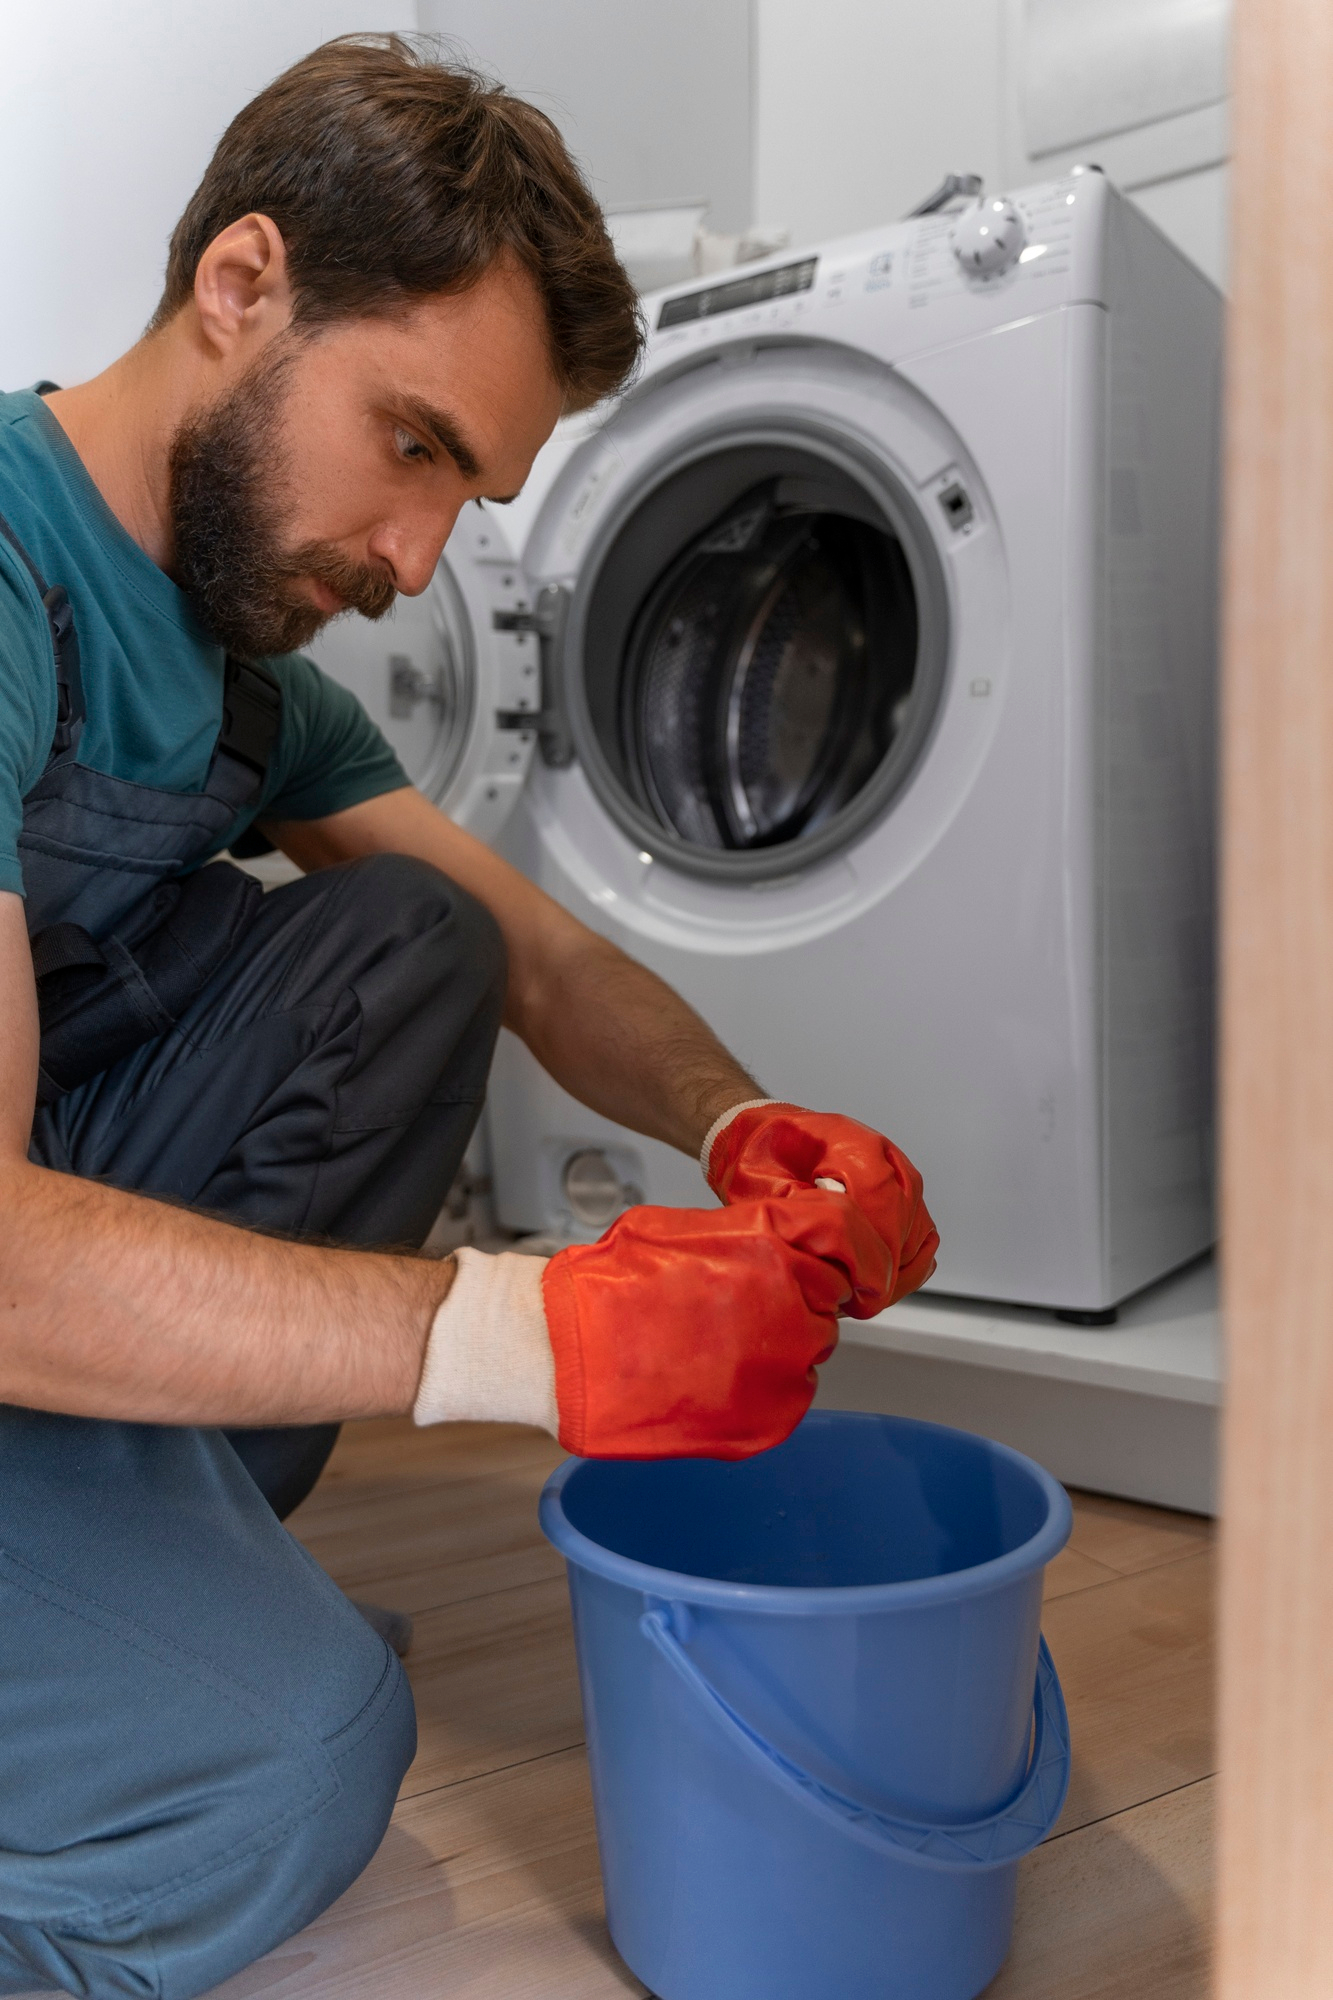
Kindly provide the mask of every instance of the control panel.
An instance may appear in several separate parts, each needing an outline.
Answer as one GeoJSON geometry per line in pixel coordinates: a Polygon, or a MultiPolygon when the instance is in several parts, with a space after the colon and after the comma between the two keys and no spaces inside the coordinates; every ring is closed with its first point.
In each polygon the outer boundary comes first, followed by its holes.
{"type": "Polygon", "coordinates": [[[938,339],[942,321],[956,321],[960,333],[978,325],[974,307],[1018,289],[1043,303],[1067,290],[1079,243],[1084,244],[1082,285],[1097,288],[1099,281],[1099,220],[1106,191],[1096,168],[1075,167],[1055,181],[978,199],[825,245],[802,257],[668,295],[655,304],[651,356],[674,357],[716,346],[787,339],[844,337],[843,323],[858,320],[857,342],[868,337],[858,317],[872,295],[878,328],[873,347],[911,348],[921,337],[904,324],[924,312],[938,339]]]}

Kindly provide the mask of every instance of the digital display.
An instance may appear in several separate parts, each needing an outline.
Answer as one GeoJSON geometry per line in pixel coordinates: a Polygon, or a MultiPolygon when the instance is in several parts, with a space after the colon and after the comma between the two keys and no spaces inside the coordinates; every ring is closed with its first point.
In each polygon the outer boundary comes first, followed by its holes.
{"type": "Polygon", "coordinates": [[[662,306],[657,324],[659,330],[699,319],[733,311],[812,289],[819,259],[812,257],[798,263],[731,280],[719,285],[668,299],[662,306]]]}

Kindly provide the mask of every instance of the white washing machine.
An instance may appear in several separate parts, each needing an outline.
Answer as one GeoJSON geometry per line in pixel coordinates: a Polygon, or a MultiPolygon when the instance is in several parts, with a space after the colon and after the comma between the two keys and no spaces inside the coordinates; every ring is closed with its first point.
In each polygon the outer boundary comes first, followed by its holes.
{"type": "MultiPolygon", "coordinates": [[[[473,730],[452,727],[438,667],[378,667],[381,688],[422,697],[437,726],[401,722],[414,776],[427,754],[470,770],[493,811],[472,821],[553,896],[679,988],[772,1094],[851,1114],[887,1131],[919,1164],[943,1241],[934,1290],[1098,1316],[1212,1241],[1214,719],[1221,302],[1214,288],[1092,169],[955,214],[926,217],[654,296],[646,364],[629,394],[558,431],[511,509],[471,511],[450,545],[436,603],[468,600],[474,653],[507,645],[501,698],[472,696],[473,730]]],[[[496,1062],[488,1114],[499,1217],[514,1229],[587,1236],[628,1201],[706,1202],[696,1164],[583,1109],[506,1034],[496,1062]]]]}

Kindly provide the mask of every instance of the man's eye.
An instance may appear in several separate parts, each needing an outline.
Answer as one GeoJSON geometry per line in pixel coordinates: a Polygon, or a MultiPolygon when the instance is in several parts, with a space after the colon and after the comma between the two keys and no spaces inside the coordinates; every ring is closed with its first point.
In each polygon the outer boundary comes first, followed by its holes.
{"type": "Polygon", "coordinates": [[[394,435],[395,446],[400,456],[407,460],[429,460],[430,454],[424,445],[412,434],[401,428],[395,428],[394,435]]]}

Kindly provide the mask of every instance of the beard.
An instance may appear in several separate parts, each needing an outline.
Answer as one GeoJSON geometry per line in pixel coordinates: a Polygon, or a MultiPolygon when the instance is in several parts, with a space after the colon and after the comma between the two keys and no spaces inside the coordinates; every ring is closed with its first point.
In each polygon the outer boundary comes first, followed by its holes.
{"type": "Polygon", "coordinates": [[[333,544],[314,540],[289,549],[283,534],[289,496],[283,472],[285,379],[294,353],[291,346],[278,342],[220,402],[179,426],[168,454],[176,576],[206,627],[229,653],[250,661],[304,647],[335,614],[321,610],[296,592],[297,582],[312,579],[334,591],[344,608],[378,620],[392,608],[397,592],[383,572],[351,561],[333,544]]]}

